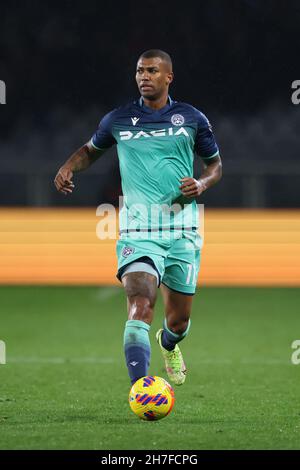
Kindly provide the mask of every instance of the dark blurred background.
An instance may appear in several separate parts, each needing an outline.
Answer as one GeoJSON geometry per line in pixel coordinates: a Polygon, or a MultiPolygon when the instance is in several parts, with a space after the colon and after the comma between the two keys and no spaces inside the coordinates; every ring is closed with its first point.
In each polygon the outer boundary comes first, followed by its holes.
{"type": "MultiPolygon", "coordinates": [[[[61,0],[55,1],[12,0],[0,3],[0,79],[6,82],[7,105],[0,105],[0,205],[61,206],[97,205],[103,202],[117,203],[121,188],[116,150],[112,149],[88,171],[75,177],[76,191],[68,199],[56,192],[53,182],[57,169],[77,148],[90,139],[104,113],[139,96],[134,80],[136,59],[145,49],[158,48],[168,51],[173,58],[175,77],[170,93],[173,99],[190,103],[204,112],[212,123],[223,156],[224,178],[216,187],[207,192],[201,200],[211,207],[299,207],[300,195],[299,129],[300,107],[292,103],[292,82],[300,78],[299,49],[300,0],[223,0],[172,2],[155,0],[118,2],[61,0]]],[[[199,174],[200,162],[196,157],[195,174],[199,174]]]]}

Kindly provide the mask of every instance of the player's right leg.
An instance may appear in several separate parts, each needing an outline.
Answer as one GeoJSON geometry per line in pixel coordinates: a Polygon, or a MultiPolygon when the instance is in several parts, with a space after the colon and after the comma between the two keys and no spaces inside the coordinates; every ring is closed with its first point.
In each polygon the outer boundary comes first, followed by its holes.
{"type": "Polygon", "coordinates": [[[157,293],[157,277],[147,272],[125,272],[122,277],[122,281],[127,297],[128,320],[126,323],[124,334],[124,349],[129,376],[132,384],[138,379],[147,375],[150,362],[151,349],[150,345],[149,334],[150,326],[152,322],[157,293]]]}

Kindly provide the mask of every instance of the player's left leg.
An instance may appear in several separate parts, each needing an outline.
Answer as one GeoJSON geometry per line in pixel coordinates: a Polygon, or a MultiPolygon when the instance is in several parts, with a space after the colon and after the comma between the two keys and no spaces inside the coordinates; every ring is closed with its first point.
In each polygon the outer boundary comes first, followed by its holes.
{"type": "Polygon", "coordinates": [[[165,307],[165,318],[163,328],[157,332],[157,339],[161,349],[165,362],[167,372],[169,377],[175,384],[180,385],[184,383],[186,375],[186,368],[178,343],[186,337],[190,328],[190,318],[193,295],[195,293],[200,261],[200,250],[199,235],[196,233],[187,235],[173,242],[170,248],[165,264],[165,271],[162,281],[161,290],[163,295],[165,307]]]}
{"type": "Polygon", "coordinates": [[[190,318],[192,305],[193,295],[188,295],[177,292],[170,289],[166,285],[161,285],[161,290],[163,297],[165,309],[165,315],[163,337],[163,346],[169,350],[173,350],[176,344],[182,340],[188,333],[190,325],[190,318]]]}
{"type": "Polygon", "coordinates": [[[184,383],[186,376],[186,368],[178,343],[184,339],[188,333],[190,326],[190,318],[193,296],[176,292],[161,284],[161,289],[163,296],[165,308],[164,328],[157,332],[157,339],[161,349],[165,362],[167,373],[171,381],[178,385],[180,385],[184,383]]]}

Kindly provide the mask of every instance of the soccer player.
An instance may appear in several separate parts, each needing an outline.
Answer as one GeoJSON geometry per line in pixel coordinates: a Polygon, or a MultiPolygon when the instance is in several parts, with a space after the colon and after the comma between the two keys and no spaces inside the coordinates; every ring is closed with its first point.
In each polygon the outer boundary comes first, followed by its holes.
{"type": "Polygon", "coordinates": [[[162,290],[165,311],[164,327],[155,334],[165,361],[166,370],[170,380],[177,385],[183,384],[186,377],[186,368],[178,343],[186,337],[190,328],[190,319],[193,296],[195,292],[200,260],[201,240],[198,231],[198,209],[195,198],[219,181],[221,177],[222,167],[218,148],[208,119],[199,110],[188,104],[172,100],[169,94],[169,86],[173,80],[172,61],[166,52],[159,50],[148,50],[139,57],[136,70],[136,81],[141,97],[135,101],[111,111],[103,117],[96,132],[89,141],[73,154],[59,170],[55,178],[56,189],[66,195],[74,191],[73,174],[86,169],[92,164],[110,147],[117,144],[124,201],[120,214],[120,237],[117,243],[118,267],[117,278],[122,282],[127,296],[128,318],[124,333],[124,352],[131,383],[148,374],[151,353],[149,337],[149,331],[152,322],[158,287],[162,290]],[[199,180],[193,178],[193,161],[195,152],[204,160],[204,170],[199,180]]]}

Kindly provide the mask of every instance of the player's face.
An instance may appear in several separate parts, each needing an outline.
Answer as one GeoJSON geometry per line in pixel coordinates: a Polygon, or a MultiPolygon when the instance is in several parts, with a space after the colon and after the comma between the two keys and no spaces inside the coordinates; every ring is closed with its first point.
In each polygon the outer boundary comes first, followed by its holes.
{"type": "Polygon", "coordinates": [[[168,92],[168,88],[173,79],[173,74],[170,68],[170,65],[168,64],[160,58],[148,58],[150,59],[141,58],[137,64],[136,79],[139,90],[142,96],[150,100],[154,100],[160,98],[164,94],[168,92]]]}

